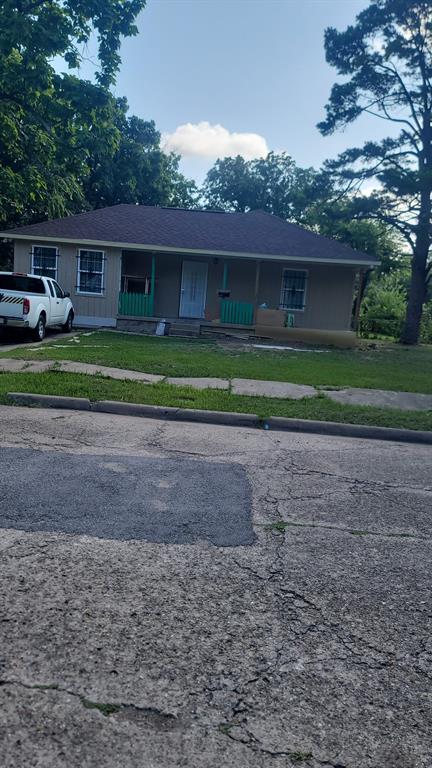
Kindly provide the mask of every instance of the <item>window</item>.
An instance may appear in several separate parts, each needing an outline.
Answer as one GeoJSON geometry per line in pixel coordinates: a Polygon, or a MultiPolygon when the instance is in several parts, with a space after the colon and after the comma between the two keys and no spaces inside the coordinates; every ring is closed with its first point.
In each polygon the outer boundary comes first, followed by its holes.
{"type": "Polygon", "coordinates": [[[50,279],[48,282],[48,286],[51,296],[54,297],[54,291],[53,284],[50,279]]]}
{"type": "Polygon", "coordinates": [[[104,272],[105,256],[103,251],[85,250],[79,250],[78,259],[77,290],[80,293],[88,293],[102,295],[104,288],[104,272]]]}
{"type": "Polygon", "coordinates": [[[53,281],[53,287],[57,298],[63,299],[64,297],[63,291],[62,290],[58,284],[57,282],[53,281]]]}
{"type": "Polygon", "coordinates": [[[31,293],[41,295],[45,295],[45,287],[44,283],[40,278],[16,275],[2,274],[0,272],[0,289],[25,293],[31,293]]]}
{"type": "Polygon", "coordinates": [[[49,278],[55,279],[57,275],[57,267],[58,251],[57,247],[39,246],[32,245],[32,273],[38,275],[42,275],[49,278]]]}
{"type": "Polygon", "coordinates": [[[306,270],[297,270],[285,269],[283,272],[281,292],[280,303],[280,308],[290,310],[303,310],[305,305],[305,301],[307,274],[306,270]]]}

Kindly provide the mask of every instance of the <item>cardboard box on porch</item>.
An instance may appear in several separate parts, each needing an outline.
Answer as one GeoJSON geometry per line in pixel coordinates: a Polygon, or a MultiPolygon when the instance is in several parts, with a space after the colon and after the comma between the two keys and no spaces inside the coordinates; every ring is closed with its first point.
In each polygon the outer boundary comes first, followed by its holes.
{"type": "Polygon", "coordinates": [[[286,310],[276,309],[258,308],[257,311],[256,326],[265,326],[276,327],[280,328],[284,327],[286,318],[286,310]]]}

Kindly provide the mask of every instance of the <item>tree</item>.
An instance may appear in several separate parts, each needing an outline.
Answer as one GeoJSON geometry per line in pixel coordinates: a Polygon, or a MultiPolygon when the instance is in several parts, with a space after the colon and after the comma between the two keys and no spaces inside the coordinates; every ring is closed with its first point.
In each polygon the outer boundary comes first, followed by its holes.
{"type": "Polygon", "coordinates": [[[306,218],[308,210],[319,200],[327,196],[329,177],[318,173],[313,168],[303,169],[297,166],[292,158],[286,153],[271,152],[264,158],[246,161],[241,156],[219,159],[208,173],[203,188],[203,196],[207,207],[230,211],[243,211],[260,209],[291,221],[302,222],[306,218]]]}
{"type": "Polygon", "coordinates": [[[348,196],[341,198],[334,193],[327,201],[320,202],[309,211],[306,222],[311,227],[323,235],[340,241],[355,249],[377,257],[381,263],[375,270],[376,274],[386,273],[398,268],[403,263],[402,242],[389,225],[382,222],[359,217],[357,207],[348,196]]]}
{"type": "Polygon", "coordinates": [[[367,179],[376,178],[381,188],[366,199],[364,195],[359,203],[366,215],[380,220],[392,226],[404,237],[412,252],[410,285],[406,316],[401,341],[412,345],[418,342],[423,305],[426,301],[430,267],[428,259],[431,242],[432,194],[432,13],[429,0],[372,0],[371,5],[357,16],[356,24],[341,32],[329,27],[325,34],[326,59],[345,80],[333,86],[326,109],[326,119],[318,125],[324,136],[346,126],[365,113],[387,122],[398,133],[378,142],[366,142],[363,147],[347,150],[337,160],[327,164],[327,171],[336,174],[353,190],[367,179]]]}
{"type": "Polygon", "coordinates": [[[235,157],[227,157],[223,159],[218,159],[214,165],[208,172],[202,190],[203,197],[207,208],[228,211],[244,212],[254,207],[253,202],[255,195],[249,169],[249,164],[239,155],[235,157]]]}
{"type": "Polygon", "coordinates": [[[91,133],[104,133],[104,142],[113,149],[118,134],[109,121],[112,97],[106,87],[112,82],[119,63],[118,50],[121,36],[135,34],[134,17],[145,4],[145,0],[36,0],[16,2],[5,0],[0,4],[0,221],[2,227],[66,213],[85,207],[81,180],[86,171],[86,142],[91,133]],[[93,30],[98,35],[100,68],[97,74],[98,86],[69,75],[58,76],[50,63],[54,56],[62,55],[70,67],[76,67],[80,59],[80,46],[85,46],[93,30]]]}
{"type": "Polygon", "coordinates": [[[146,0],[19,0],[3,0],[0,7],[0,48],[3,58],[11,56],[22,63],[22,72],[26,74],[34,90],[48,81],[52,72],[50,61],[54,56],[61,55],[71,68],[76,68],[84,57],[83,52],[93,32],[97,34],[99,70],[96,74],[97,82],[104,87],[113,83],[120,63],[119,50],[121,38],[137,34],[137,28],[134,23],[136,17],[146,4],[146,0]]]}
{"type": "Polygon", "coordinates": [[[128,116],[128,107],[127,102],[125,98],[114,100],[112,104],[112,124],[117,132],[117,140],[115,150],[93,135],[88,137],[88,158],[89,173],[84,182],[84,195],[91,208],[95,208],[123,203],[134,203],[150,205],[167,205],[192,207],[196,204],[197,192],[195,183],[186,179],[179,171],[179,155],[163,153],[160,144],[161,136],[153,121],[145,121],[135,116],[128,116]]]}

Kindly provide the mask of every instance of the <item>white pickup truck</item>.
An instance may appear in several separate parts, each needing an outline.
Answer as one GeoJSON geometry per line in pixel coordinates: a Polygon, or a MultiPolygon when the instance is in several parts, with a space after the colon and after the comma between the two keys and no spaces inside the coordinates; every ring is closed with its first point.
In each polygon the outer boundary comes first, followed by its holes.
{"type": "Polygon", "coordinates": [[[74,317],[74,311],[69,292],[65,293],[54,279],[30,274],[4,272],[0,272],[0,328],[19,328],[31,330],[33,337],[37,342],[43,340],[46,327],[61,326],[64,332],[71,331],[74,317]]]}

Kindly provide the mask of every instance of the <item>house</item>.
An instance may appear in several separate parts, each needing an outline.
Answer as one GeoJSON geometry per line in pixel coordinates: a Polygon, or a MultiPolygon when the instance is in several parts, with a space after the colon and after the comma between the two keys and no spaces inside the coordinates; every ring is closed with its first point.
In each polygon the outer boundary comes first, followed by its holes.
{"type": "Polygon", "coordinates": [[[376,258],[261,211],[230,213],[121,204],[89,212],[0,232],[0,236],[14,240],[14,270],[52,276],[71,294],[76,312],[76,323],[83,326],[103,326],[154,330],[159,319],[195,326],[197,330],[240,329],[271,338],[319,340],[352,339],[351,324],[354,288],[357,276],[378,263],[376,258]]]}

